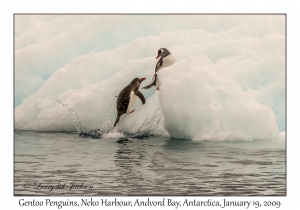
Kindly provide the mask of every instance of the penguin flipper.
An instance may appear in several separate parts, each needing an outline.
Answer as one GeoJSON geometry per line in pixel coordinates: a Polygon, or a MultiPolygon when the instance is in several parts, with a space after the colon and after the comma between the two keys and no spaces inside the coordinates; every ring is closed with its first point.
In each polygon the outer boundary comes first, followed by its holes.
{"type": "Polygon", "coordinates": [[[135,95],[139,97],[139,98],[142,102],[142,104],[145,104],[146,101],[142,93],[138,90],[136,90],[135,93],[135,95]]]}
{"type": "Polygon", "coordinates": [[[156,85],[157,74],[155,74],[154,77],[154,79],[152,83],[142,88],[143,89],[148,89],[156,85]]]}
{"type": "Polygon", "coordinates": [[[151,84],[144,87],[141,89],[148,89],[156,85],[153,83],[151,83],[151,84]]]}

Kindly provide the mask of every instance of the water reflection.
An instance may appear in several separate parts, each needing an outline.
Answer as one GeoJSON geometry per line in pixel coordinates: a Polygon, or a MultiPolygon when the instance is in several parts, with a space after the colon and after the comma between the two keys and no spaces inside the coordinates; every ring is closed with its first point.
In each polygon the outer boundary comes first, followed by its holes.
{"type": "Polygon", "coordinates": [[[204,148],[204,144],[200,142],[194,142],[190,140],[186,140],[171,138],[169,138],[166,142],[166,144],[162,147],[165,149],[170,150],[174,150],[187,151],[192,150],[196,148],[199,149],[204,148]]]}
{"type": "Polygon", "coordinates": [[[37,133],[21,134],[17,133],[15,141],[15,195],[87,195],[118,196],[122,195],[155,196],[167,195],[172,196],[180,195],[215,196],[260,195],[286,195],[285,180],[285,145],[277,142],[196,142],[170,138],[154,137],[140,139],[134,138],[107,139],[95,140],[79,139],[76,134],[37,133]],[[32,188],[26,189],[21,185],[26,181],[42,181],[52,183],[59,181],[73,181],[71,180],[89,184],[95,187],[91,190],[76,190],[72,191],[56,190],[49,192],[32,188]]]}
{"type": "Polygon", "coordinates": [[[143,180],[141,175],[140,170],[144,156],[143,152],[139,149],[139,144],[138,140],[136,140],[125,138],[121,138],[116,141],[118,149],[116,152],[114,161],[115,165],[118,169],[120,175],[118,179],[117,177],[117,182],[124,184],[132,184],[139,180],[143,180]]]}

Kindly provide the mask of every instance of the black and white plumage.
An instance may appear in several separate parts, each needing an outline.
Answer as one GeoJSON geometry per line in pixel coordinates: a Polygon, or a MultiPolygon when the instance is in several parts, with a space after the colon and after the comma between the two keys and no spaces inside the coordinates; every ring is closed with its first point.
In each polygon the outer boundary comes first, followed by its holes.
{"type": "Polygon", "coordinates": [[[138,98],[142,101],[142,104],[145,104],[146,101],[143,95],[139,90],[140,85],[145,78],[136,78],[132,80],[130,84],[123,88],[119,94],[117,100],[117,110],[118,114],[114,126],[118,123],[121,116],[122,115],[126,113],[129,114],[133,112],[135,110],[131,111],[130,110],[131,108],[134,104],[138,98]]]}
{"type": "Polygon", "coordinates": [[[157,86],[157,73],[161,68],[169,66],[175,63],[175,59],[171,53],[165,48],[161,48],[158,50],[158,54],[156,58],[156,59],[160,58],[157,63],[155,67],[155,73],[153,78],[153,82],[151,84],[144,87],[142,88],[144,89],[148,89],[154,86],[157,86]]]}

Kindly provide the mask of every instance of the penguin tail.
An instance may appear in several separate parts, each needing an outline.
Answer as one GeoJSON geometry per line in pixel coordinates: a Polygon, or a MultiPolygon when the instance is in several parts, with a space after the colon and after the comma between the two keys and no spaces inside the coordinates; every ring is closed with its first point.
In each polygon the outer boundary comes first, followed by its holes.
{"type": "Polygon", "coordinates": [[[155,73],[154,78],[154,79],[152,83],[142,88],[143,89],[148,89],[156,85],[156,80],[157,76],[155,73]]]}
{"type": "Polygon", "coordinates": [[[115,122],[114,126],[114,128],[119,121],[120,117],[120,115],[118,115],[115,122]]]}

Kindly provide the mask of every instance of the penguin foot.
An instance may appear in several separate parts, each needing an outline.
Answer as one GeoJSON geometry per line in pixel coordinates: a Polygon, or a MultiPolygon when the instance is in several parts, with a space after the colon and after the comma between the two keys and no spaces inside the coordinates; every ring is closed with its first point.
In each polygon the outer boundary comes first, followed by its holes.
{"type": "Polygon", "coordinates": [[[132,110],[132,111],[127,114],[130,114],[132,113],[136,110],[132,110]]]}

